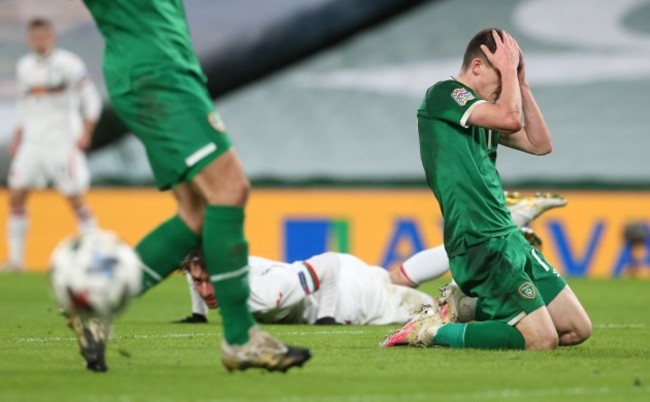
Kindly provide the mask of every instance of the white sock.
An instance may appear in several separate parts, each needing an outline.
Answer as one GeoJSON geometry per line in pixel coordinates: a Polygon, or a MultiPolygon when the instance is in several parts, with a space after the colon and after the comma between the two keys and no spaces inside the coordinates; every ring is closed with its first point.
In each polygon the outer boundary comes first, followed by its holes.
{"type": "Polygon", "coordinates": [[[189,272],[185,271],[185,275],[189,285],[190,294],[191,298],[192,306],[192,314],[199,314],[207,317],[208,309],[207,305],[205,303],[198,292],[194,289],[193,282],[192,278],[189,272]]]}
{"type": "Polygon", "coordinates": [[[7,227],[8,250],[9,254],[8,259],[10,264],[20,267],[24,266],[24,257],[25,243],[28,226],[28,220],[27,215],[23,213],[24,214],[10,214],[7,227]]]}
{"type": "Polygon", "coordinates": [[[87,234],[93,231],[97,228],[97,222],[92,213],[87,207],[83,207],[75,212],[77,217],[78,230],[81,234],[87,234]]]}
{"type": "Polygon", "coordinates": [[[439,277],[449,271],[449,260],[444,246],[442,245],[433,248],[427,249],[417,253],[403,262],[401,269],[406,277],[417,286],[422,283],[439,277]]]}

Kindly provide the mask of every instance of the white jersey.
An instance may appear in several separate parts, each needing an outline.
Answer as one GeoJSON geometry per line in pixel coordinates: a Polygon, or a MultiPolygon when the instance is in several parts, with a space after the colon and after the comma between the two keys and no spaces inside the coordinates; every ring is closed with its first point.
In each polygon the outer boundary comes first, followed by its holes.
{"type": "Polygon", "coordinates": [[[81,136],[83,119],[94,121],[98,119],[101,107],[101,100],[94,85],[88,78],[85,65],[79,57],[68,51],[54,48],[46,57],[32,53],[24,56],[17,62],[18,108],[17,124],[22,130],[21,146],[30,147],[42,150],[50,150],[70,147],[81,136]]]}
{"type": "Polygon", "coordinates": [[[249,300],[249,305],[257,320],[263,323],[315,323],[325,305],[326,286],[334,287],[334,305],[331,316],[339,323],[362,325],[379,325],[406,322],[421,305],[433,303],[433,297],[417,290],[392,284],[387,271],[380,267],[370,266],[352,255],[337,253],[326,253],[303,262],[287,263],[273,261],[257,257],[249,257],[250,272],[249,276],[251,293],[249,300]],[[323,274],[328,275],[327,270],[336,264],[337,274],[335,280],[329,282],[323,274]],[[326,268],[322,264],[331,265],[326,268]]]}

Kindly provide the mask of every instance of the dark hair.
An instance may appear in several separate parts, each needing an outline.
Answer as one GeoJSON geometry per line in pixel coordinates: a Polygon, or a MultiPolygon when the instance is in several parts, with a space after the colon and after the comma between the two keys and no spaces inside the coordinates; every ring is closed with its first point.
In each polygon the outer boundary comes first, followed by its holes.
{"type": "Polygon", "coordinates": [[[470,65],[474,58],[479,57],[485,60],[490,66],[491,64],[487,59],[481,48],[481,45],[486,45],[491,53],[496,52],[496,43],[493,36],[492,31],[495,30],[503,41],[503,30],[496,28],[487,28],[477,33],[469,42],[465,51],[463,59],[462,70],[466,70],[470,65]]]}
{"type": "Polygon", "coordinates": [[[189,272],[192,265],[197,265],[203,269],[207,268],[206,267],[205,260],[201,250],[196,249],[190,252],[181,263],[181,267],[184,271],[189,272]]]}
{"type": "Polygon", "coordinates": [[[28,24],[28,30],[31,30],[39,28],[46,28],[53,29],[53,25],[50,20],[43,18],[35,18],[31,20],[30,20],[28,24]]]}

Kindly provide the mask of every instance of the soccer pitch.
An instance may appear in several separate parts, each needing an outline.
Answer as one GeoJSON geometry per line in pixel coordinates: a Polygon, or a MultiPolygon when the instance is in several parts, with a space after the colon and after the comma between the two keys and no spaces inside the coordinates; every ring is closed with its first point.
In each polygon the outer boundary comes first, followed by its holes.
{"type": "MultiPolygon", "coordinates": [[[[86,401],[90,402],[191,401],[471,401],[650,401],[650,282],[626,280],[574,280],[570,282],[590,314],[594,325],[593,335],[584,345],[547,352],[511,352],[404,348],[382,349],[377,345],[394,326],[265,326],[269,332],[290,343],[312,347],[314,357],[303,369],[291,369],[287,374],[251,370],[229,374],[220,364],[218,350],[220,331],[217,314],[213,312],[207,325],[171,324],[171,320],[180,318],[190,313],[186,279],[177,275],[132,304],[129,310],[117,320],[107,356],[110,371],[104,375],[85,371],[72,331],[66,328],[50,294],[48,276],[41,274],[2,274],[0,278],[1,321],[0,344],[0,401],[86,401]]],[[[423,290],[434,292],[439,282],[426,285],[423,290]]]]}

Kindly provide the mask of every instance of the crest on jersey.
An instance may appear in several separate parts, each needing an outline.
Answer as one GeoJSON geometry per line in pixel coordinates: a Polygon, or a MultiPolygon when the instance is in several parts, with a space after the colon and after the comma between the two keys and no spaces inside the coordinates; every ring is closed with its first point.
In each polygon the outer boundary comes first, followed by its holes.
{"type": "Polygon", "coordinates": [[[213,111],[208,114],[207,118],[210,125],[218,131],[222,133],[226,133],[226,128],[225,124],[221,118],[221,116],[215,111],[213,111]]]}
{"type": "Polygon", "coordinates": [[[465,106],[466,103],[470,100],[475,99],[474,95],[464,88],[458,88],[454,90],[453,90],[451,94],[451,96],[455,101],[455,102],[461,106],[465,106]]]}
{"type": "Polygon", "coordinates": [[[524,282],[524,283],[520,285],[518,289],[518,293],[523,297],[527,299],[534,299],[536,296],[536,289],[534,285],[530,282],[524,282]]]}

